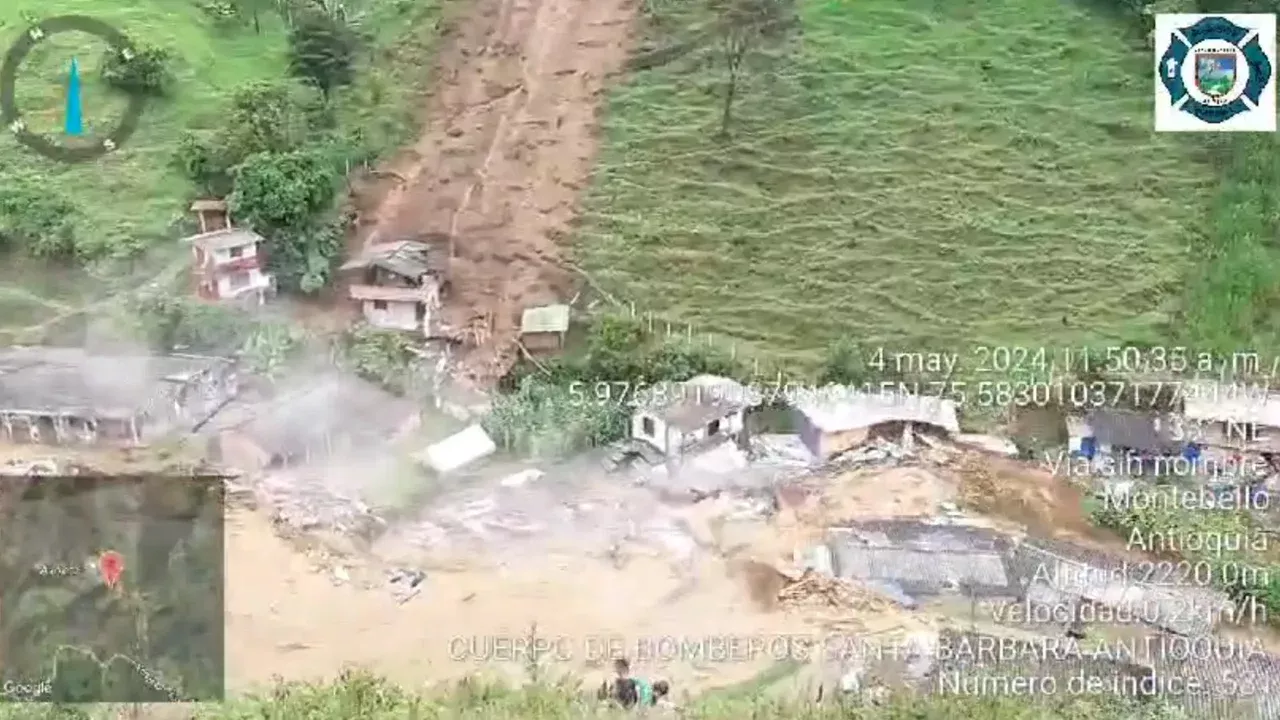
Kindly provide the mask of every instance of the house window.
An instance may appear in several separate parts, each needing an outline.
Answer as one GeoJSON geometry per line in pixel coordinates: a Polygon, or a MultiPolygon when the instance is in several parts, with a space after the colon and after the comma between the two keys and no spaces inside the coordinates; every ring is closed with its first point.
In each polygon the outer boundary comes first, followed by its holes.
{"type": "Polygon", "coordinates": [[[648,437],[653,437],[655,434],[655,424],[653,419],[649,417],[642,417],[642,433],[648,437]]]}
{"type": "Polygon", "coordinates": [[[251,277],[249,272],[238,272],[230,275],[229,278],[229,283],[232,290],[236,290],[248,287],[251,283],[251,277]]]}
{"type": "Polygon", "coordinates": [[[373,309],[382,311],[388,309],[388,305],[387,301],[383,300],[373,300],[373,309]]]}
{"type": "Polygon", "coordinates": [[[714,420],[707,425],[707,436],[713,436],[719,433],[721,425],[721,420],[714,420]]]}
{"type": "Polygon", "coordinates": [[[229,249],[229,254],[231,258],[241,258],[244,254],[244,246],[237,246],[229,249]]]}

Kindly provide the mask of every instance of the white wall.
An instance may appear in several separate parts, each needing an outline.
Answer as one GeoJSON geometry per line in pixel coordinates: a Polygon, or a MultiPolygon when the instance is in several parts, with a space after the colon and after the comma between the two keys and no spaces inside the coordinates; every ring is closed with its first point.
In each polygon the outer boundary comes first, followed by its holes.
{"type": "Polygon", "coordinates": [[[219,298],[230,298],[250,291],[267,289],[270,285],[270,277],[257,268],[219,275],[217,282],[217,290],[219,298]],[[243,274],[248,275],[248,285],[239,285],[233,286],[232,279],[243,274]]]}
{"type": "Polygon", "coordinates": [[[367,321],[374,326],[382,328],[412,331],[422,328],[423,324],[417,320],[417,302],[385,301],[385,308],[378,309],[374,300],[364,300],[362,304],[363,313],[367,321]]]}
{"type": "Polygon", "coordinates": [[[668,452],[668,429],[666,423],[659,417],[651,413],[640,411],[633,414],[631,435],[634,439],[643,441],[652,445],[664,454],[668,452]],[[654,432],[650,435],[644,432],[644,419],[649,419],[653,425],[654,432]]]}
{"type": "MultiPolygon", "coordinates": [[[[668,426],[659,416],[641,410],[632,415],[631,438],[647,442],[665,454],[671,454],[703,440],[707,439],[707,426],[710,422],[694,430],[684,431],[668,426]],[[654,431],[652,437],[644,432],[644,418],[652,419],[654,431]]],[[[739,410],[720,419],[720,427],[716,436],[727,437],[739,433],[744,429],[745,411],[739,410]]]]}
{"type": "Polygon", "coordinates": [[[213,253],[214,257],[214,264],[220,264],[230,262],[234,260],[241,260],[247,258],[253,258],[257,256],[257,245],[255,243],[239,247],[241,254],[239,257],[233,257],[231,253],[233,248],[222,248],[217,250],[213,253]]]}

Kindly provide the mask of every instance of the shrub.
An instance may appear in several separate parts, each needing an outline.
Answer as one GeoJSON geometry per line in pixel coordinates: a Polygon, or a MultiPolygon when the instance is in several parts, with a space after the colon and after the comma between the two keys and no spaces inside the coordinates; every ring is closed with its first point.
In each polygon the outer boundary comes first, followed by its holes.
{"type": "Polygon", "coordinates": [[[101,73],[103,80],[113,87],[129,93],[138,93],[156,96],[166,93],[172,77],[169,67],[172,56],[168,50],[153,46],[137,46],[121,51],[113,48],[107,51],[104,56],[101,73]]]}
{"type": "MultiPolygon", "coordinates": [[[[456,720],[622,720],[638,715],[603,704],[583,694],[573,682],[535,682],[519,688],[472,678],[431,692],[412,692],[365,672],[348,670],[335,681],[319,683],[282,683],[267,692],[194,709],[193,720],[248,720],[252,718],[327,720],[405,720],[411,718],[448,718],[456,720]]],[[[680,716],[705,720],[947,720],[962,718],[992,720],[1177,720],[1191,717],[1157,700],[1144,702],[1092,695],[1002,697],[980,696],[893,696],[876,705],[857,702],[808,703],[770,698],[757,693],[731,697],[713,692],[690,703],[680,716]]],[[[0,719],[87,720],[89,712],[75,706],[12,704],[0,707],[0,719]]]]}
{"type": "Polygon", "coordinates": [[[534,376],[527,376],[521,380],[516,392],[498,396],[483,424],[486,430],[502,447],[530,457],[545,458],[564,456],[581,449],[597,446],[625,436],[629,419],[628,407],[621,403],[598,397],[591,386],[585,383],[555,384],[534,376]]]}
{"type": "Polygon", "coordinates": [[[413,343],[405,333],[383,330],[364,324],[355,327],[343,337],[340,358],[342,364],[361,377],[375,383],[392,392],[404,395],[412,394],[417,388],[418,368],[418,358],[412,351],[413,343]]]}
{"type": "Polygon", "coordinates": [[[243,21],[238,5],[224,0],[210,0],[206,2],[198,3],[197,8],[219,28],[229,28],[241,25],[243,21]]]}
{"type": "Polygon", "coordinates": [[[69,258],[77,253],[75,225],[80,209],[65,197],[47,187],[36,178],[10,177],[0,189],[0,239],[8,246],[19,246],[31,256],[45,258],[69,258]]]}

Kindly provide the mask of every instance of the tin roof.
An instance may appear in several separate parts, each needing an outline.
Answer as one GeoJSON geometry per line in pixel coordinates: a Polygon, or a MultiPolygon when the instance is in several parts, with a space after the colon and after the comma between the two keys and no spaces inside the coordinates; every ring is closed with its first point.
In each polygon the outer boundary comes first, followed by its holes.
{"type": "Polygon", "coordinates": [[[418,280],[424,275],[437,271],[430,263],[429,247],[422,243],[411,241],[388,242],[367,247],[360,255],[341,266],[341,270],[363,269],[377,267],[409,279],[418,280]]]}
{"type": "Polygon", "coordinates": [[[444,473],[458,469],[496,452],[496,445],[480,425],[472,425],[467,428],[445,439],[431,445],[414,457],[419,461],[437,472],[444,473]]]}
{"type": "Polygon", "coordinates": [[[549,332],[553,333],[561,333],[567,331],[570,323],[570,306],[562,304],[558,304],[524,309],[522,316],[521,329],[521,334],[549,332]]]}
{"type": "Polygon", "coordinates": [[[1162,453],[1175,453],[1180,450],[1179,445],[1168,433],[1161,429],[1158,417],[1151,414],[1114,410],[1096,410],[1087,414],[1086,421],[1090,435],[1101,443],[1145,452],[1162,453]]]}
{"type": "Polygon", "coordinates": [[[188,237],[186,241],[210,251],[249,245],[263,241],[262,237],[248,228],[225,228],[217,230],[188,237]]]}
{"type": "Polygon", "coordinates": [[[959,433],[957,409],[953,401],[942,398],[901,393],[879,393],[865,392],[850,386],[831,385],[802,393],[792,400],[793,407],[808,419],[810,423],[822,432],[840,432],[873,426],[888,422],[912,422],[934,425],[953,433],[959,433]]]}
{"type": "Polygon", "coordinates": [[[681,430],[692,430],[755,404],[746,387],[729,378],[710,375],[701,375],[682,382],[659,382],[639,392],[643,397],[638,399],[643,409],[647,412],[661,418],[669,425],[681,430]]]}
{"type": "Polygon", "coordinates": [[[77,415],[94,414],[124,417],[147,411],[163,400],[165,387],[189,382],[195,375],[233,362],[225,358],[178,355],[152,357],[95,355],[78,348],[30,347],[13,347],[0,350],[0,408],[16,411],[77,415]]]}
{"type": "Polygon", "coordinates": [[[1269,392],[1266,387],[1245,383],[1189,382],[1182,386],[1184,405],[1183,413],[1188,419],[1202,421],[1252,423],[1267,427],[1280,427],[1280,395],[1269,392]]]}

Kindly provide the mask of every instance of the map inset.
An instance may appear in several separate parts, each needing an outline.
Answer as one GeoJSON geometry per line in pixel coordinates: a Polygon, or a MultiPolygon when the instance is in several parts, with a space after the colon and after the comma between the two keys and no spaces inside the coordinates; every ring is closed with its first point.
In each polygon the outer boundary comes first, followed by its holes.
{"type": "Polygon", "coordinates": [[[0,477],[0,696],[4,701],[121,703],[206,701],[224,698],[223,491],[219,478],[87,475],[0,477]]]}

